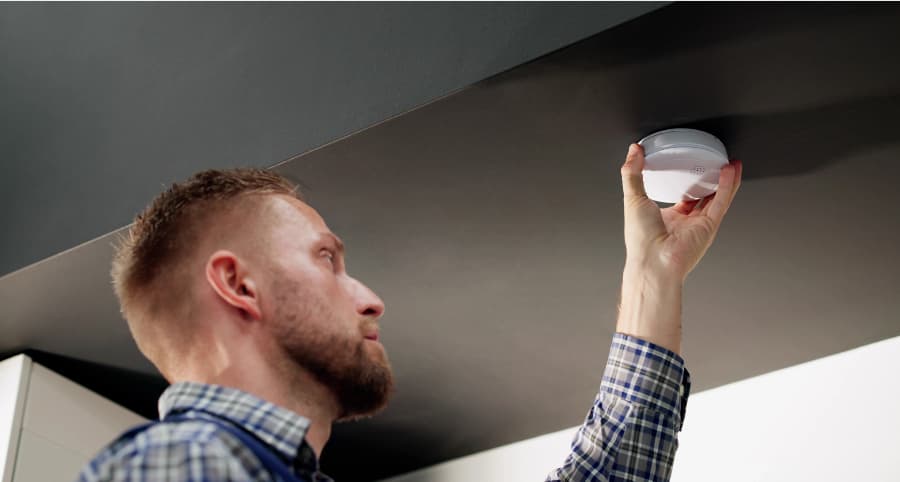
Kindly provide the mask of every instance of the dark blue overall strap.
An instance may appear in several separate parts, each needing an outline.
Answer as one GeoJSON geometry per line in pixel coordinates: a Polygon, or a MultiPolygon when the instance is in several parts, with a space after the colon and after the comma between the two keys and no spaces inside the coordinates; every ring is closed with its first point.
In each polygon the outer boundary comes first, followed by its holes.
{"type": "Polygon", "coordinates": [[[305,482],[296,476],[284,462],[274,454],[270,448],[255,436],[240,428],[225,421],[218,420],[214,416],[198,418],[187,417],[182,414],[167,417],[161,421],[152,421],[132,428],[119,436],[116,440],[131,439],[139,433],[157,424],[170,422],[193,421],[202,421],[211,423],[234,436],[249,450],[257,457],[265,469],[271,474],[277,477],[277,480],[284,482],[305,482]]]}

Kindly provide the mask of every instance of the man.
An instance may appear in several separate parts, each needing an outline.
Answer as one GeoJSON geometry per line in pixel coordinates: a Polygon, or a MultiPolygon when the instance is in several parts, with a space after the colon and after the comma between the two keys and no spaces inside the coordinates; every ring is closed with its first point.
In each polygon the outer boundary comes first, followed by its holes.
{"type": "MultiPolygon", "coordinates": [[[[133,429],[108,446],[81,472],[80,481],[163,481],[332,480],[318,471],[318,460],[335,421],[370,416],[385,406],[392,392],[393,376],[384,348],[378,341],[378,322],[385,308],[378,296],[345,271],[342,242],[332,234],[319,214],[295,195],[295,188],[281,177],[263,170],[204,171],[164,192],[139,216],[115,255],[112,274],[121,309],[139,348],[171,384],[159,400],[161,421],[133,429]]],[[[668,481],[691,383],[681,355],[681,300],[683,283],[712,242],[740,185],[741,165],[738,160],[722,169],[718,193],[708,198],[661,209],[645,195],[642,178],[643,150],[633,143],[621,169],[624,195],[626,258],[618,323],[600,391],[562,466],[551,473],[547,480],[668,481]]]]}

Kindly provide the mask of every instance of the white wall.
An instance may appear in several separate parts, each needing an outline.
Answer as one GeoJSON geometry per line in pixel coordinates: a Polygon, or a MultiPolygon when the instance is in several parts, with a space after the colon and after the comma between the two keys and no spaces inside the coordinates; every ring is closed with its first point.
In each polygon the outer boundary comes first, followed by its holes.
{"type": "MultiPolygon", "coordinates": [[[[690,397],[671,481],[676,482],[728,481],[733,482],[768,481],[900,481],[900,336],[848,351],[695,394],[690,397]]],[[[543,480],[548,472],[563,462],[576,427],[469,456],[388,480],[392,482],[442,482],[480,480],[543,480]]]]}
{"type": "Polygon", "coordinates": [[[672,478],[672,482],[716,481],[721,480],[740,481],[900,481],[900,336],[859,348],[707,391],[690,399],[672,478]]]}
{"type": "Polygon", "coordinates": [[[6,389],[0,397],[0,428],[20,422],[20,427],[11,427],[11,445],[0,453],[8,456],[6,482],[59,481],[74,480],[81,468],[104,446],[129,427],[141,423],[146,420],[135,414],[20,355],[6,362],[0,363],[0,388],[4,388],[4,365],[11,362],[23,364],[31,369],[21,371],[19,405],[14,412],[7,409],[6,389]]]}
{"type": "Polygon", "coordinates": [[[421,482],[504,481],[543,481],[550,471],[562,464],[569,451],[569,445],[577,429],[573,427],[568,429],[540,436],[457,459],[404,475],[384,480],[387,482],[421,482]]]}
{"type": "Polygon", "coordinates": [[[0,362],[0,481],[7,482],[12,481],[12,472],[17,451],[19,434],[21,422],[21,410],[26,389],[27,375],[31,365],[30,359],[21,355],[0,362]]]}

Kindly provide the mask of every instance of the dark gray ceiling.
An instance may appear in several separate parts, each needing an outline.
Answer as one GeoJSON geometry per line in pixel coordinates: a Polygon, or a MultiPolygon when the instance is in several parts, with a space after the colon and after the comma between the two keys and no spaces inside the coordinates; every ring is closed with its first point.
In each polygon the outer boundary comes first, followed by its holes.
{"type": "Polygon", "coordinates": [[[203,168],[248,165],[265,167],[324,144],[663,5],[655,2],[594,4],[505,4],[201,3],[66,4],[62,3],[0,4],[0,151],[4,155],[0,192],[4,235],[0,240],[0,274],[4,274],[124,226],[161,187],[203,168]]]}
{"type": "MultiPolygon", "coordinates": [[[[338,425],[322,461],[327,471],[341,480],[372,480],[580,423],[596,390],[614,326],[623,255],[619,168],[628,144],[656,128],[694,124],[720,135],[734,157],[745,161],[745,182],[713,247],[687,283],[684,308],[684,351],[696,392],[900,334],[900,259],[893,254],[900,241],[900,222],[893,209],[900,201],[900,133],[894,128],[900,113],[900,64],[889,61],[900,42],[900,6],[699,5],[668,6],[333,144],[292,159],[274,168],[304,183],[310,201],[348,245],[348,269],[385,299],[384,340],[400,381],[397,399],[383,415],[365,422],[338,425]]],[[[110,235],[1,279],[0,300],[5,309],[1,350],[34,349],[54,368],[136,409],[152,405],[152,368],[137,353],[118,314],[107,280],[110,235]],[[128,373],[91,362],[141,372],[128,373]]]]}

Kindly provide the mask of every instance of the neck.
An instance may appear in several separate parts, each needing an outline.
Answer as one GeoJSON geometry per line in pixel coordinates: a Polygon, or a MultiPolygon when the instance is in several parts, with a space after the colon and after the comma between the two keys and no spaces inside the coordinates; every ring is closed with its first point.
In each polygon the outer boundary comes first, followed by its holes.
{"type": "Polygon", "coordinates": [[[316,380],[307,371],[293,367],[275,366],[260,354],[262,350],[251,344],[244,344],[238,349],[232,348],[226,349],[224,344],[213,342],[215,349],[186,364],[190,369],[179,375],[178,379],[214,384],[236,388],[287,409],[310,420],[310,426],[305,439],[319,459],[330,436],[332,423],[339,417],[339,406],[331,391],[316,380]]]}

